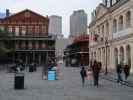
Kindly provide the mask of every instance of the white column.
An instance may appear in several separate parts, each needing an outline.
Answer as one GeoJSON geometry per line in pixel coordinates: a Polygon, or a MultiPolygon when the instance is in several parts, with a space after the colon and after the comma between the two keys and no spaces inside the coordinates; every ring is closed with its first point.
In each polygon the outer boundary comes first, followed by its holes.
{"type": "Polygon", "coordinates": [[[124,47],[124,63],[127,63],[127,56],[126,45],[122,46],[124,47]]]}
{"type": "Polygon", "coordinates": [[[114,48],[112,47],[110,47],[110,67],[111,69],[115,69],[115,59],[114,52],[114,48]]]}
{"type": "Polygon", "coordinates": [[[107,49],[106,53],[107,51],[106,56],[105,62],[107,59],[107,62],[105,64],[107,63],[107,67],[109,72],[110,72],[110,68],[111,69],[109,65],[110,61],[110,47],[107,47],[106,51],[107,49]]]}
{"type": "Polygon", "coordinates": [[[102,48],[102,64],[105,70],[105,48],[102,48]]]}
{"type": "Polygon", "coordinates": [[[101,48],[101,59],[100,57],[101,61],[103,67],[103,48],[101,48]]]}
{"type": "Polygon", "coordinates": [[[118,48],[118,64],[120,64],[120,58],[121,60],[120,56],[121,58],[120,52],[120,48],[118,46],[117,50],[118,48]]]}
{"type": "Polygon", "coordinates": [[[131,45],[131,71],[133,74],[133,44],[129,44],[131,45]]]}
{"type": "Polygon", "coordinates": [[[133,27],[133,15],[132,11],[133,13],[133,8],[131,8],[130,12],[131,10],[131,27],[133,27]]]}

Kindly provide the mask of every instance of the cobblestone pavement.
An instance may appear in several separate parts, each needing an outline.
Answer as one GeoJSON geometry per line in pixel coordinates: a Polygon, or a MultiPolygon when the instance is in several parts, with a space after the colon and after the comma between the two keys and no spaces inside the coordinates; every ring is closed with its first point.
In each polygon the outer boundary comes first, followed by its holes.
{"type": "Polygon", "coordinates": [[[2,72],[0,72],[0,100],[133,100],[133,88],[131,88],[115,83],[102,79],[100,79],[100,84],[99,88],[95,87],[92,85],[92,81],[87,81],[84,87],[82,87],[82,86],[80,78],[79,69],[77,68],[62,68],[61,79],[61,80],[52,81],[42,80],[42,74],[40,70],[38,72],[30,73],[26,72],[25,75],[25,89],[23,90],[15,90],[13,89],[14,81],[14,74],[10,73],[2,72]]]}

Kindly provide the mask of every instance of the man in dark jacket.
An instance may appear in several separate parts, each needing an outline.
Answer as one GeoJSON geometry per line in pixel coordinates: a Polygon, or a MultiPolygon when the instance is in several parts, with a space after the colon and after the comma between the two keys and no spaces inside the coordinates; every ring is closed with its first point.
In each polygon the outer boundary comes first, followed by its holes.
{"type": "Polygon", "coordinates": [[[130,69],[129,65],[126,64],[124,67],[125,80],[127,80],[128,77],[130,73],[130,69]]]}
{"type": "Polygon", "coordinates": [[[121,74],[122,72],[122,66],[123,65],[119,64],[117,66],[117,78],[118,76],[117,82],[120,83],[118,82],[123,81],[122,78],[121,74]]]}
{"type": "Polygon", "coordinates": [[[97,86],[98,88],[99,82],[98,84],[99,80],[99,75],[100,71],[101,67],[100,69],[101,65],[100,67],[98,63],[95,59],[93,66],[92,67],[94,82],[94,86],[97,86]]]}
{"type": "Polygon", "coordinates": [[[84,86],[85,80],[85,78],[87,75],[86,71],[84,67],[83,66],[80,72],[81,77],[82,81],[82,85],[84,86]]]}

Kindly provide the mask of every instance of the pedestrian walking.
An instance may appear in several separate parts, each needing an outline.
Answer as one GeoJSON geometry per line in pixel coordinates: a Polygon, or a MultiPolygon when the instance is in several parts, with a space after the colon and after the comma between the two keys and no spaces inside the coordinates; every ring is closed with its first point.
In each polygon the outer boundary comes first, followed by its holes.
{"type": "Polygon", "coordinates": [[[121,73],[122,75],[122,66],[123,65],[119,64],[117,66],[117,78],[118,76],[117,81],[118,83],[123,81],[122,77],[121,73]]]}
{"type": "Polygon", "coordinates": [[[125,80],[127,80],[128,77],[130,73],[130,69],[129,65],[126,64],[124,67],[125,80]]]}
{"type": "Polygon", "coordinates": [[[86,71],[84,67],[83,66],[80,72],[81,77],[82,81],[82,85],[84,86],[85,82],[85,78],[87,75],[86,71]]]}
{"type": "Polygon", "coordinates": [[[99,77],[100,69],[101,69],[97,61],[95,60],[93,65],[92,68],[93,74],[94,86],[97,86],[98,88],[99,82],[99,77]]]}
{"type": "Polygon", "coordinates": [[[85,72],[87,73],[86,80],[89,80],[91,85],[92,83],[93,85],[92,81],[93,83],[93,74],[91,69],[90,68],[85,72]]]}

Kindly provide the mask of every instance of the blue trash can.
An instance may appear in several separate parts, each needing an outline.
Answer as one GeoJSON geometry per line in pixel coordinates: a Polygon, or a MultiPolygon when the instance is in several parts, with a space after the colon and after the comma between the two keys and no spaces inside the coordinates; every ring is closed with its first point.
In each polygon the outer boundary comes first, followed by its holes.
{"type": "Polygon", "coordinates": [[[54,70],[49,70],[48,73],[48,80],[56,80],[56,71],[54,70]]]}

